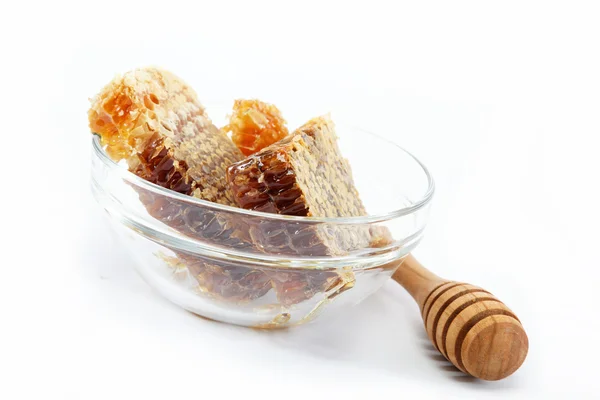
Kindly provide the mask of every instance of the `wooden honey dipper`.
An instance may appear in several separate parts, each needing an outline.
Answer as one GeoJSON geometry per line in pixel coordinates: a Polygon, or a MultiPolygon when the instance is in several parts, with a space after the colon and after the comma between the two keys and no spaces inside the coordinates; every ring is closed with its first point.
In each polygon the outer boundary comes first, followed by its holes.
{"type": "Polygon", "coordinates": [[[521,366],[528,352],[528,338],[519,320],[510,309],[488,292],[473,285],[446,280],[435,275],[420,264],[410,253],[394,274],[393,279],[405,288],[415,300],[420,308],[426,331],[431,341],[438,351],[461,371],[484,380],[498,380],[509,376],[521,366]]]}

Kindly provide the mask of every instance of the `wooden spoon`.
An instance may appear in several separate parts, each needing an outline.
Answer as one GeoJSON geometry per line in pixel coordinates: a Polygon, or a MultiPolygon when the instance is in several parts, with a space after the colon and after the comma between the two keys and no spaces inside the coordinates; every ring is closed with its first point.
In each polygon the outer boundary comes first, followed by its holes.
{"type": "Polygon", "coordinates": [[[521,366],[528,352],[528,338],[519,320],[508,307],[484,289],[468,284],[445,280],[432,273],[421,265],[410,253],[394,274],[393,279],[402,285],[414,299],[420,308],[426,331],[435,348],[453,364],[462,371],[483,380],[498,380],[509,376],[521,366]]]}

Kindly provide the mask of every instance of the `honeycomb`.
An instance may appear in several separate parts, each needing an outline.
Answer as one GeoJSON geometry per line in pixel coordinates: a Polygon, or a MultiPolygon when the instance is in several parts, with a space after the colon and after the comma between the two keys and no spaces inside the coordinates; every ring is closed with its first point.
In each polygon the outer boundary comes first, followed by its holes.
{"type": "MultiPolygon", "coordinates": [[[[349,167],[339,154],[330,120],[321,118],[311,122],[277,143],[271,143],[287,135],[285,123],[276,107],[257,101],[237,101],[227,130],[220,130],[211,122],[193,90],[172,73],[154,67],[131,71],[113,80],[94,98],[88,115],[91,130],[99,135],[107,152],[115,161],[126,160],[129,170],[141,178],[175,192],[226,205],[280,214],[306,216],[332,216],[335,207],[340,207],[341,216],[362,215],[364,210],[352,183],[349,167]],[[324,179],[334,178],[336,187],[320,188],[309,182],[311,174],[315,174],[317,185],[324,179]],[[241,150],[226,136],[229,129],[241,150]],[[257,152],[244,161],[242,152],[257,152]],[[329,168],[325,164],[329,158],[334,162],[329,168]],[[344,198],[336,200],[337,189],[344,198]]],[[[169,197],[135,186],[140,199],[151,216],[182,233],[211,245],[271,254],[321,256],[343,254],[346,250],[363,244],[365,234],[350,228],[324,233],[305,222],[282,223],[266,219],[246,221],[236,216],[169,197]]],[[[288,307],[340,284],[340,276],[334,272],[252,268],[220,262],[175,250],[179,264],[185,264],[198,283],[200,290],[224,301],[245,302],[260,298],[273,289],[280,303],[288,307]]]]}
{"type": "MultiPolygon", "coordinates": [[[[227,171],[227,177],[236,203],[242,208],[286,215],[324,217],[353,217],[367,214],[354,185],[350,166],[339,151],[333,123],[328,116],[313,119],[282,140],[230,166],[227,171]]],[[[254,242],[271,251],[279,249],[283,252],[309,256],[343,255],[353,249],[368,247],[372,239],[368,228],[333,224],[290,223],[266,222],[251,228],[251,236],[254,242]]]]}
{"type": "Polygon", "coordinates": [[[229,124],[222,129],[225,133],[231,132],[231,138],[234,143],[243,154],[247,156],[261,150],[269,145],[278,141],[288,135],[288,129],[279,109],[273,105],[254,99],[251,100],[239,99],[234,101],[233,111],[229,119],[229,124]]]}
{"type": "MultiPolygon", "coordinates": [[[[212,124],[194,91],[181,80],[170,72],[154,68],[145,68],[132,71],[114,79],[94,98],[88,114],[91,132],[99,134],[109,156],[116,161],[126,159],[130,171],[148,181],[168,189],[205,200],[233,206],[232,194],[226,181],[226,167],[244,157],[225,134],[212,124]]],[[[171,227],[189,236],[218,245],[243,249],[252,247],[248,230],[232,219],[224,217],[222,213],[169,198],[141,188],[135,187],[142,202],[150,215],[171,227]]],[[[246,300],[260,296],[264,289],[262,284],[257,288],[249,287],[245,274],[257,275],[256,270],[239,266],[235,271],[230,268],[220,268],[214,264],[187,254],[176,252],[199,282],[202,291],[213,291],[232,301],[246,300]],[[228,288],[220,287],[227,284],[228,288]]]]}

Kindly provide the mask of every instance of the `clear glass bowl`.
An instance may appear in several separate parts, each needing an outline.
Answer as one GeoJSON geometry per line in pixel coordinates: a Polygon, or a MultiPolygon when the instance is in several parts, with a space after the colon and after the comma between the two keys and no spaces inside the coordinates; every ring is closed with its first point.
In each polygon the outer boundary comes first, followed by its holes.
{"type": "Polygon", "coordinates": [[[301,324],[325,315],[334,316],[337,308],[356,304],[380,288],[399,266],[401,259],[416,247],[423,234],[434,189],[433,180],[426,168],[411,154],[387,140],[357,128],[338,126],[339,145],[344,156],[350,161],[356,186],[370,216],[346,218],[293,217],[250,211],[208,202],[167,190],[137,177],[108,157],[97,138],[93,137],[92,190],[97,201],[107,212],[122,243],[134,257],[136,270],[147,283],[170,301],[203,317],[234,324],[262,328],[279,328],[301,324]],[[340,256],[331,256],[320,250],[298,251],[305,241],[314,240],[314,231],[335,235],[352,233],[360,230],[378,234],[381,240],[358,244],[340,256]]]}

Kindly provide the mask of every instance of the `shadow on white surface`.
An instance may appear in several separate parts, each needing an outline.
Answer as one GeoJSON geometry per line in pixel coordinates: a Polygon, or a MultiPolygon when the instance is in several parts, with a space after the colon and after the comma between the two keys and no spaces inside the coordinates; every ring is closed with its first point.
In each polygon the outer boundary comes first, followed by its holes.
{"type": "Polygon", "coordinates": [[[321,322],[293,329],[260,332],[276,345],[302,353],[307,353],[322,360],[336,360],[345,364],[352,363],[361,368],[377,369],[394,376],[429,381],[433,379],[444,379],[486,390],[503,390],[517,385],[517,381],[511,378],[500,382],[486,382],[464,374],[443,357],[431,344],[424,330],[416,306],[408,295],[394,283],[390,282],[377,293],[353,308],[345,311],[332,321],[321,322]]]}

